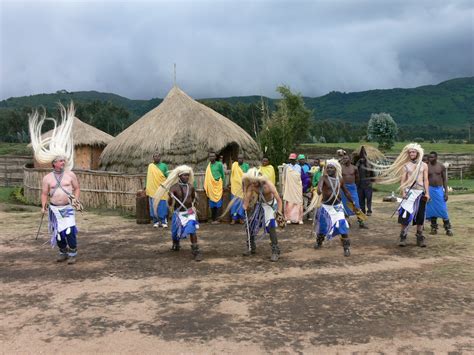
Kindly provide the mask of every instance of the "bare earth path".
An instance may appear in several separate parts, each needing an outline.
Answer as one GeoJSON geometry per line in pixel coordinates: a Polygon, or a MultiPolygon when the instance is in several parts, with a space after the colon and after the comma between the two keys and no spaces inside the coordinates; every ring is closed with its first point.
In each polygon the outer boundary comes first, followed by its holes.
{"type": "Polygon", "coordinates": [[[246,238],[242,226],[201,226],[200,233],[205,260],[199,264],[191,261],[188,240],[179,254],[169,251],[170,242],[169,231],[155,230],[149,225],[136,225],[133,220],[87,213],[78,217],[80,252],[77,264],[72,266],[54,263],[56,252],[43,243],[48,239],[45,226],[38,241],[34,241],[40,210],[29,208],[22,212],[6,205],[0,206],[0,347],[3,353],[86,353],[96,352],[171,353],[269,353],[429,352],[473,353],[474,227],[473,223],[474,195],[451,196],[449,205],[456,237],[428,236],[428,249],[416,248],[411,230],[408,248],[399,248],[396,244],[398,229],[394,220],[389,217],[395,205],[376,202],[375,213],[369,220],[370,231],[362,231],[352,224],[352,257],[344,259],[339,241],[333,241],[320,250],[313,250],[309,224],[290,227],[279,234],[283,258],[277,263],[269,262],[270,248],[266,239],[258,244],[258,254],[250,258],[240,257],[246,238]]]}

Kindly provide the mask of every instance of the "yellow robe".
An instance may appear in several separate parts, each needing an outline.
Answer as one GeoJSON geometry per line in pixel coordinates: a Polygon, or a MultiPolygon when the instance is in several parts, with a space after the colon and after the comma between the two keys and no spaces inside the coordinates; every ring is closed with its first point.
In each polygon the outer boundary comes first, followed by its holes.
{"type": "Polygon", "coordinates": [[[266,176],[269,180],[270,181],[275,185],[276,182],[275,171],[274,167],[272,165],[268,165],[266,166],[261,166],[259,169],[262,174],[262,175],[266,176]]]}
{"type": "MultiPolygon", "coordinates": [[[[155,195],[160,185],[166,181],[166,178],[162,171],[153,163],[150,163],[148,167],[146,183],[146,192],[147,196],[152,197],[155,195]]],[[[168,200],[168,194],[166,193],[162,196],[161,200],[168,200]]]]}
{"type": "Polygon", "coordinates": [[[211,170],[210,164],[208,164],[205,175],[204,183],[204,187],[207,197],[213,202],[219,202],[221,199],[223,195],[223,181],[224,180],[220,179],[216,181],[213,176],[211,170]]]}
{"type": "Polygon", "coordinates": [[[231,194],[235,196],[243,199],[242,180],[243,172],[241,168],[240,167],[238,162],[234,162],[232,165],[231,172],[231,194]]]}

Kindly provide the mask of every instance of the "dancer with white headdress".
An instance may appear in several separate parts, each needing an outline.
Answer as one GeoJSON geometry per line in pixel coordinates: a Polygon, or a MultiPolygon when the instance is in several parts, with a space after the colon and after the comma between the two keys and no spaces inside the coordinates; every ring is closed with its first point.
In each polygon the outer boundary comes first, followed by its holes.
{"type": "Polygon", "coordinates": [[[261,230],[263,230],[263,234],[269,234],[272,253],[270,260],[273,262],[277,262],[280,256],[280,250],[276,230],[277,225],[282,228],[286,225],[283,215],[283,202],[274,185],[271,181],[256,168],[251,168],[242,177],[243,192],[244,196],[243,201],[243,207],[246,212],[251,209],[253,210],[246,219],[247,245],[247,249],[243,255],[247,257],[256,253],[256,244],[255,240],[261,230]]]}
{"type": "Polygon", "coordinates": [[[186,165],[182,165],[175,168],[169,175],[165,182],[161,184],[153,198],[155,204],[158,204],[164,194],[168,193],[168,204],[171,210],[174,206],[171,231],[172,237],[172,251],[178,251],[181,249],[180,240],[185,238],[190,237],[192,254],[195,261],[202,261],[202,253],[199,247],[196,233],[199,226],[196,211],[194,205],[196,198],[196,193],[193,186],[194,178],[194,174],[192,168],[186,165]]]}
{"type": "Polygon", "coordinates": [[[75,218],[75,208],[82,211],[82,206],[79,200],[80,188],[77,177],[71,170],[73,166],[73,152],[72,129],[75,111],[72,101],[67,109],[63,106],[59,105],[62,119],[59,126],[54,118],[46,118],[45,113],[41,117],[37,110],[29,115],[29,129],[34,156],[37,162],[52,165],[53,170],[42,179],[42,191],[41,195],[42,213],[48,212],[49,229],[52,247],[57,245],[59,249],[58,263],[68,260],[68,264],[75,264],[77,254],[77,230],[75,218]],[[51,136],[42,138],[41,130],[45,121],[52,121],[54,125],[51,136]]]}
{"type": "Polygon", "coordinates": [[[316,236],[316,240],[315,249],[320,249],[325,239],[330,240],[340,234],[344,252],[344,256],[350,256],[350,249],[351,243],[348,235],[349,229],[349,225],[345,218],[344,209],[341,196],[343,192],[350,203],[355,204],[350,192],[345,185],[342,175],[342,169],[340,163],[335,159],[326,160],[326,165],[322,176],[317,187],[317,194],[314,195],[308,211],[315,209],[314,224],[316,236]]]}
{"type": "Polygon", "coordinates": [[[423,234],[423,226],[425,218],[425,210],[426,204],[430,199],[428,172],[428,165],[422,161],[424,154],[423,148],[418,143],[410,143],[404,147],[402,151],[392,165],[386,166],[371,163],[380,174],[377,180],[378,183],[389,184],[400,182],[400,191],[402,196],[402,200],[398,208],[398,222],[401,227],[399,246],[403,247],[407,245],[407,237],[409,225],[411,223],[416,226],[416,244],[420,247],[426,247],[425,238],[423,234]]]}

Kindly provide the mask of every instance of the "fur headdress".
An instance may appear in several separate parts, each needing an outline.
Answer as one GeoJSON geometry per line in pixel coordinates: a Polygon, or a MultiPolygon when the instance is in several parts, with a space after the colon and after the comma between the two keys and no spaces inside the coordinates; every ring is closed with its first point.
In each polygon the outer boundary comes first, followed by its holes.
{"type": "Polygon", "coordinates": [[[393,163],[387,166],[374,163],[375,162],[370,162],[374,168],[374,170],[380,174],[377,180],[378,183],[387,184],[399,183],[405,171],[405,165],[411,161],[409,154],[410,151],[415,150],[418,154],[415,162],[416,166],[415,173],[411,175],[403,185],[402,183],[399,189],[402,190],[412,185],[419,173],[422,165],[422,160],[424,153],[423,148],[417,143],[411,143],[406,145],[393,163]]]}
{"type": "Polygon", "coordinates": [[[40,116],[37,110],[28,115],[29,119],[29,129],[34,156],[37,162],[44,164],[50,164],[60,158],[64,158],[66,162],[65,170],[71,170],[74,163],[73,161],[74,147],[72,136],[72,128],[74,119],[75,111],[72,101],[67,109],[61,104],[59,104],[61,115],[61,123],[59,126],[54,118],[47,118],[45,112],[40,116]],[[51,136],[43,138],[41,132],[43,124],[47,120],[53,122],[54,126],[51,136]]]}
{"type": "Polygon", "coordinates": [[[163,184],[159,187],[153,198],[157,204],[161,199],[169,190],[174,184],[178,183],[180,176],[184,174],[189,174],[190,176],[188,182],[189,184],[193,185],[194,179],[194,173],[192,168],[186,165],[182,165],[177,167],[171,171],[168,177],[163,184]]]}

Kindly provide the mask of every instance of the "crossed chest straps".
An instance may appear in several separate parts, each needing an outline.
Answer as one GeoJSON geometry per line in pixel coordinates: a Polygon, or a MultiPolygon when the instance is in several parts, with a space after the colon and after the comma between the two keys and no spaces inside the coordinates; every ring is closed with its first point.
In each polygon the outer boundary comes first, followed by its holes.
{"type": "MultiPolygon", "coordinates": [[[[181,203],[179,207],[176,209],[179,211],[184,211],[188,209],[184,206],[184,205],[186,201],[189,196],[190,188],[189,184],[184,184],[178,183],[181,193],[181,197],[183,197],[183,199],[178,198],[178,202],[179,200],[181,203]]],[[[192,203],[193,207],[194,205],[194,200],[192,203]]]]}
{"type": "Polygon", "coordinates": [[[263,192],[263,186],[260,186],[259,189],[259,198],[260,202],[269,206],[272,206],[274,202],[274,197],[268,202],[266,201],[263,192]]]}
{"type": "Polygon", "coordinates": [[[51,198],[58,189],[60,189],[69,197],[71,197],[71,194],[62,187],[61,182],[64,176],[64,173],[62,173],[58,176],[53,170],[53,176],[54,176],[56,181],[56,185],[50,192],[50,196],[51,198]]]}
{"type": "Polygon", "coordinates": [[[333,177],[327,176],[331,189],[331,196],[325,201],[322,202],[325,203],[331,201],[333,198],[335,202],[336,201],[339,195],[340,189],[340,181],[339,177],[331,178],[333,177]]]}

